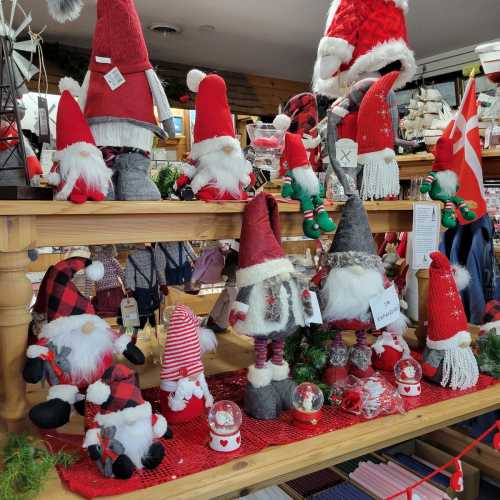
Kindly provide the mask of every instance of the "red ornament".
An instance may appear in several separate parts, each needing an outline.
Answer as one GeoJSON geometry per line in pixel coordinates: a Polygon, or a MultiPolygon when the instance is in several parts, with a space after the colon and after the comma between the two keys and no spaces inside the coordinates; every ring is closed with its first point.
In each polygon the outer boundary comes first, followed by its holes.
{"type": "Polygon", "coordinates": [[[181,96],[180,95],[179,101],[182,103],[186,103],[188,102],[190,98],[189,99],[189,95],[185,94],[181,96]]]}

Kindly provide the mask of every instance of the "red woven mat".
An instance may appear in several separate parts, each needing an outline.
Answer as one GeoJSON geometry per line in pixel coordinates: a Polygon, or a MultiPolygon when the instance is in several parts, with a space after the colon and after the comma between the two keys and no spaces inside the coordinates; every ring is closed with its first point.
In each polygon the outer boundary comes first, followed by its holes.
{"type": "MultiPolygon", "coordinates": [[[[70,490],[87,498],[91,498],[121,494],[158,485],[180,477],[203,471],[226,463],[236,458],[256,453],[268,446],[287,444],[328,432],[341,429],[362,422],[362,418],[325,406],[321,420],[315,428],[306,430],[294,426],[288,413],[283,414],[280,419],[271,421],[260,421],[244,416],[242,428],[242,447],[234,453],[225,454],[212,451],[208,446],[208,429],[206,417],[201,417],[195,421],[187,424],[171,426],[174,436],[173,440],[163,441],[167,453],[161,465],[153,471],[140,471],[127,481],[103,478],[85,452],[81,451],[82,435],[45,434],[43,437],[53,450],[63,449],[80,452],[81,459],[69,469],[58,468],[59,474],[70,490]]],[[[422,386],[422,396],[417,398],[405,398],[405,405],[408,410],[426,406],[474,392],[480,391],[500,381],[481,374],[477,387],[466,391],[454,391],[423,381],[422,386]]],[[[237,371],[210,377],[208,382],[215,400],[229,399],[238,403],[242,403],[246,381],[246,370],[237,371]]],[[[159,389],[151,389],[143,391],[144,398],[151,402],[155,411],[159,411],[159,389]]],[[[87,419],[91,417],[96,409],[89,406],[87,419]]],[[[388,374],[387,379],[393,382],[393,376],[388,374]]]]}

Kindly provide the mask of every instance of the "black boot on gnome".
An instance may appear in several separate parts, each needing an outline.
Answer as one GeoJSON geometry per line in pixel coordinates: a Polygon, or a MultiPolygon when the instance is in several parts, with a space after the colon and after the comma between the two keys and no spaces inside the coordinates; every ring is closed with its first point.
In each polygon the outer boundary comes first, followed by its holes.
{"type": "Polygon", "coordinates": [[[132,475],[135,469],[134,465],[130,458],[126,455],[123,454],[118,456],[112,466],[112,471],[115,478],[124,480],[129,479],[132,475]]]}
{"type": "Polygon", "coordinates": [[[70,419],[71,409],[71,405],[68,403],[58,398],[56,398],[36,405],[30,410],[29,415],[30,420],[38,427],[44,429],[56,429],[68,423],[70,419]]]}
{"type": "Polygon", "coordinates": [[[149,449],[148,454],[142,458],[142,462],[145,468],[151,470],[156,468],[162,462],[165,453],[164,448],[160,443],[153,443],[149,449]]]}

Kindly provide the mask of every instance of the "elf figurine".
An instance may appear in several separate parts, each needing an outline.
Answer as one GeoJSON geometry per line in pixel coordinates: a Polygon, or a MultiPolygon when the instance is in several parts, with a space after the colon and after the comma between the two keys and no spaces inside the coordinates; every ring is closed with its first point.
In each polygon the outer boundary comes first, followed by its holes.
{"type": "MultiPolygon", "coordinates": [[[[302,211],[304,215],[303,230],[305,235],[312,239],[318,239],[322,232],[333,232],[337,227],[324,208],[324,190],[311,166],[305,145],[299,135],[287,132],[285,138],[285,146],[283,154],[283,158],[287,165],[287,169],[284,179],[285,183],[282,189],[282,197],[300,201],[302,211]]],[[[292,121],[285,115],[278,115],[274,121],[274,126],[280,130],[288,130],[292,121]]]]}
{"type": "Polygon", "coordinates": [[[463,218],[467,221],[471,221],[476,218],[476,214],[470,210],[464,200],[456,195],[460,187],[459,187],[457,174],[449,168],[453,160],[453,143],[449,138],[441,137],[436,144],[435,153],[435,160],[432,171],[425,179],[420,189],[421,193],[428,193],[431,199],[437,201],[441,201],[444,205],[444,209],[442,213],[442,225],[447,228],[455,228],[458,223],[456,211],[458,208],[463,218]]]}

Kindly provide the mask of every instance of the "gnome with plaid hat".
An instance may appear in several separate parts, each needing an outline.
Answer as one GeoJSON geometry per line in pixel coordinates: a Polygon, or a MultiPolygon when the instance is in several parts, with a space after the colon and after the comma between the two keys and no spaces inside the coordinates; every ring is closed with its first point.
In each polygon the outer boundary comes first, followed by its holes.
{"type": "Polygon", "coordinates": [[[478,382],[479,372],[477,361],[471,348],[471,336],[467,329],[468,324],[457,284],[460,283],[462,289],[468,285],[468,280],[463,278],[466,272],[463,268],[453,268],[446,256],[439,252],[435,252],[430,255],[432,261],[429,272],[428,325],[427,345],[424,352],[423,373],[426,378],[445,387],[449,387],[454,390],[464,390],[475,386],[478,382]]]}
{"type": "Polygon", "coordinates": [[[214,400],[209,390],[204,374],[204,369],[201,357],[203,353],[216,350],[217,342],[214,333],[209,329],[201,328],[199,318],[187,307],[183,305],[177,305],[171,317],[164,349],[160,377],[160,400],[162,413],[171,424],[184,423],[192,420],[203,414],[206,408],[210,408],[213,404],[214,400]]]}
{"type": "Polygon", "coordinates": [[[140,388],[138,375],[128,367],[118,364],[107,369],[99,380],[92,384],[87,390],[87,400],[101,408],[94,418],[95,426],[86,432],[83,447],[87,449],[90,456],[104,476],[122,479],[129,479],[135,470],[147,469],[152,470],[159,466],[164,457],[165,451],[163,445],[156,440],[163,438],[171,438],[172,434],[163,415],[153,413],[151,404],[143,399],[140,388]]]}

